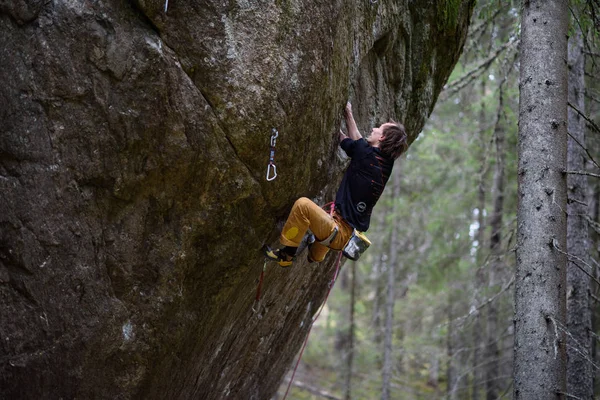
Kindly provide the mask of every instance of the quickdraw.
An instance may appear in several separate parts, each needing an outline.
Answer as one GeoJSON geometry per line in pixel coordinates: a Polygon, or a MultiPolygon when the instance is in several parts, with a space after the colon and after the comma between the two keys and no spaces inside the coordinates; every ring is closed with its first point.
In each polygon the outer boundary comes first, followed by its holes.
{"type": "Polygon", "coordinates": [[[276,167],[274,162],[276,139],[278,136],[278,131],[273,127],[270,144],[271,146],[270,150],[269,163],[267,168],[266,179],[267,181],[271,181],[275,179],[277,175],[276,167]]]}

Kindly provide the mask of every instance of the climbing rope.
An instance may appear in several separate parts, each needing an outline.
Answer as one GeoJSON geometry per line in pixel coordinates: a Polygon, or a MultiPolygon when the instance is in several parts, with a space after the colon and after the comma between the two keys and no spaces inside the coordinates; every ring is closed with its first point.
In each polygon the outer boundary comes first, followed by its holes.
{"type": "Polygon", "coordinates": [[[331,291],[337,279],[339,271],[341,260],[342,254],[343,253],[339,252],[335,271],[333,279],[329,282],[327,294],[325,299],[320,308],[315,316],[312,320],[306,337],[301,349],[298,359],[296,363],[291,377],[286,390],[283,400],[286,399],[290,388],[292,384],[301,359],[309,338],[310,333],[315,322],[319,317],[327,301],[331,291]]]}
{"type": "MultiPolygon", "coordinates": [[[[335,270],[333,278],[329,282],[326,296],[318,311],[312,319],[305,339],[286,390],[283,400],[286,399],[293,381],[303,354],[307,344],[310,333],[314,324],[319,317],[327,301],[333,287],[338,278],[342,255],[341,250],[337,258],[335,270]]],[[[266,269],[267,260],[265,260],[259,279],[256,296],[252,309],[256,314],[260,309],[260,301],[261,289],[266,269]]],[[[274,134],[271,139],[272,152],[271,155],[270,166],[274,155],[275,139],[277,136],[277,131],[273,128],[274,134]]],[[[330,207],[329,213],[332,217],[335,206],[334,202],[331,202],[322,207],[325,208],[330,207]]],[[[268,181],[269,170],[268,168],[267,177],[268,181]]],[[[276,174],[275,175],[271,180],[275,178],[276,174]]]]}
{"type": "MultiPolygon", "coordinates": [[[[328,290],[324,301],[318,311],[315,315],[312,320],[308,331],[300,352],[298,359],[296,363],[291,377],[286,390],[283,400],[287,398],[288,393],[292,384],[300,362],[304,351],[307,344],[310,333],[314,324],[319,317],[327,301],[333,287],[338,277],[341,261],[342,256],[342,252],[340,251],[336,262],[336,266],[334,275],[332,280],[328,284],[328,290]]],[[[329,213],[332,215],[335,207],[334,201],[326,204],[323,208],[330,207],[329,213]]]]}
{"type": "Polygon", "coordinates": [[[278,131],[273,127],[270,143],[271,146],[270,149],[269,163],[267,168],[266,179],[267,181],[271,181],[275,179],[277,175],[276,168],[274,161],[275,151],[276,139],[278,136],[278,131]]]}
{"type": "Polygon", "coordinates": [[[267,261],[268,260],[265,260],[262,271],[261,272],[258,285],[257,290],[255,301],[252,307],[252,310],[256,313],[259,311],[260,307],[260,301],[261,289],[264,278],[264,275],[266,271],[267,261]]]}

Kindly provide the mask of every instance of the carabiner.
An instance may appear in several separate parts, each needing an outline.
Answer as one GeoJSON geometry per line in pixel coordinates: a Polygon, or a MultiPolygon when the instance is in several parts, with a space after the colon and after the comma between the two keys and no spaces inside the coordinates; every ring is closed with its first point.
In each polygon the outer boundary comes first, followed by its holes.
{"type": "Polygon", "coordinates": [[[270,142],[271,146],[268,166],[266,176],[266,181],[271,181],[275,179],[277,175],[276,168],[274,162],[276,139],[278,136],[278,131],[274,128],[272,128],[272,134],[270,142]]]}
{"type": "Polygon", "coordinates": [[[274,163],[270,162],[268,165],[267,171],[266,178],[267,181],[271,181],[275,179],[277,175],[276,169],[276,165],[274,163]],[[269,177],[272,169],[272,177],[269,177]]]}

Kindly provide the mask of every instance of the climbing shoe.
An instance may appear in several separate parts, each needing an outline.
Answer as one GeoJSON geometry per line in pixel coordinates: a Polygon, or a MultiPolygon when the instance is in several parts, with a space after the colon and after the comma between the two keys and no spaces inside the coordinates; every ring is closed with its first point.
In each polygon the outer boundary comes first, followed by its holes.
{"type": "Polygon", "coordinates": [[[264,251],[265,257],[269,259],[278,263],[282,267],[290,267],[293,262],[293,257],[280,249],[273,250],[269,246],[265,246],[264,251]]]}

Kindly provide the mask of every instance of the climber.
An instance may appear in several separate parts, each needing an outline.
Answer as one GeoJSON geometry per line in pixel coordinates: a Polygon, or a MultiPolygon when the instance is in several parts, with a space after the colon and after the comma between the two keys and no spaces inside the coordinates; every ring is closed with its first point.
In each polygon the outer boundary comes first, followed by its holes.
{"type": "Polygon", "coordinates": [[[309,245],[308,262],[321,262],[329,250],[342,250],[354,234],[366,231],[369,227],[372,210],[382,193],[392,171],[394,161],[408,148],[406,131],[403,125],[392,121],[373,129],[370,136],[364,139],[361,135],[353,118],[351,104],[348,102],[344,110],[344,116],[348,133],[347,137],[340,128],[339,136],[341,147],[351,159],[336,195],[335,208],[331,215],[309,199],[304,197],[297,200],[293,206],[280,236],[280,241],[284,248],[272,249],[265,245],[265,256],[283,267],[291,266],[297,250],[307,230],[310,229],[315,238],[314,242],[309,245]]]}

